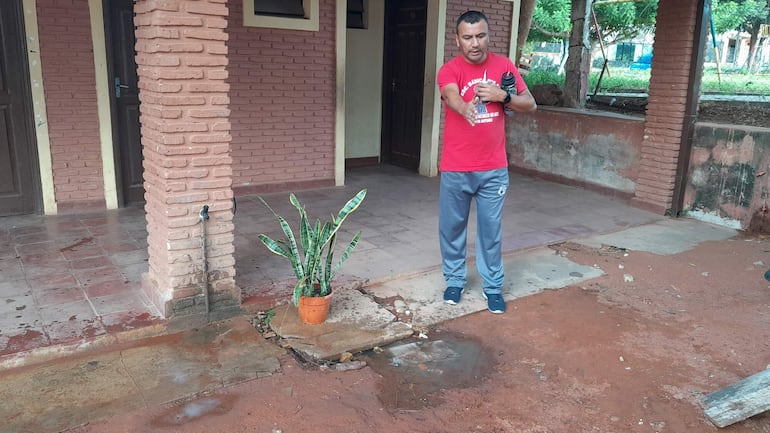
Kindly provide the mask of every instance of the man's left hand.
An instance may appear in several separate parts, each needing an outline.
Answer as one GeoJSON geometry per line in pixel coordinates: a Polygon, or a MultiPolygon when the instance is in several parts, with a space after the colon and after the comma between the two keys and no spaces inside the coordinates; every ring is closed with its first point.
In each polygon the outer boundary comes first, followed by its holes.
{"type": "Polygon", "coordinates": [[[505,98],[507,92],[492,82],[481,82],[476,85],[475,92],[482,102],[488,103],[489,102],[502,102],[505,98]]]}

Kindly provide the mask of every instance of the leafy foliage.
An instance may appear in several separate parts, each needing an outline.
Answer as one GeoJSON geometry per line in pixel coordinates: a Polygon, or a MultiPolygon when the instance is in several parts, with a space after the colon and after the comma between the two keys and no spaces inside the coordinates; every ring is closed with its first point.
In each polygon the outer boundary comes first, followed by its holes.
{"type": "MultiPolygon", "coordinates": [[[[657,0],[648,0],[644,1],[619,3],[609,3],[607,4],[597,3],[594,9],[604,37],[606,42],[612,43],[619,40],[628,40],[636,37],[643,33],[654,31],[656,15],[657,15],[657,0]]],[[[597,34],[592,36],[596,38],[597,34]]]]}
{"type": "Polygon", "coordinates": [[[762,23],[770,23],[770,1],[764,0],[732,0],[728,1],[720,0],[711,0],[714,25],[717,33],[721,33],[732,30],[737,30],[751,32],[762,23]]]}
{"type": "Polygon", "coordinates": [[[286,219],[277,213],[259,196],[259,200],[274,214],[286,239],[276,240],[264,234],[259,234],[258,238],[270,251],[289,260],[297,280],[293,293],[294,304],[298,305],[300,296],[327,296],[331,290],[330,283],[342,265],[356,246],[361,236],[361,231],[354,235],[337,262],[333,261],[338,231],[347,217],[358,208],[366,196],[367,190],[363,188],[347,202],[331,220],[322,222],[317,219],[314,224],[310,223],[305,208],[293,193],[288,199],[300,215],[299,232],[299,241],[286,219]]]}
{"type": "MultiPolygon", "coordinates": [[[[612,43],[617,40],[631,39],[642,33],[654,30],[658,0],[639,1],[618,3],[607,3],[597,2],[594,8],[595,13],[606,42],[612,43]]],[[[571,0],[538,0],[534,11],[532,29],[528,39],[537,42],[552,42],[568,38],[571,28],[571,0]]],[[[593,31],[592,38],[597,39],[598,35],[593,31]]]]}
{"type": "Polygon", "coordinates": [[[538,0],[533,15],[532,24],[532,28],[528,39],[540,42],[554,42],[559,40],[568,38],[571,27],[570,12],[571,14],[571,0],[538,0]]]}

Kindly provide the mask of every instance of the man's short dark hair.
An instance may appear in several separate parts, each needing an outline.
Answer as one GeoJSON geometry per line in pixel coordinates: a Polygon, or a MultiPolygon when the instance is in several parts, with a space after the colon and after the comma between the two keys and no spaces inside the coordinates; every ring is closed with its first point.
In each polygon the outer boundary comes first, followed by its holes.
{"type": "Polygon", "coordinates": [[[457,18],[456,23],[456,31],[458,31],[461,23],[464,22],[470,24],[474,24],[483,20],[484,22],[489,23],[488,19],[485,14],[479,11],[473,10],[469,10],[464,13],[457,18]]]}

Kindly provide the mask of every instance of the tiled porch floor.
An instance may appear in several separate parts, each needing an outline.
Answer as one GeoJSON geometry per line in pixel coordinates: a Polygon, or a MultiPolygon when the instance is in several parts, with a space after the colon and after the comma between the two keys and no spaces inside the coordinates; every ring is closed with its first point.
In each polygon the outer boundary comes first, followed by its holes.
{"type": "Polygon", "coordinates": [[[158,312],[140,290],[140,276],[147,268],[147,250],[144,211],[140,208],[127,208],[96,214],[57,216],[53,217],[31,216],[0,218],[0,332],[0,356],[40,347],[77,341],[90,337],[140,327],[161,319],[158,312]]]}
{"type": "MultiPolygon", "coordinates": [[[[80,342],[95,336],[126,331],[163,323],[160,313],[149,301],[140,288],[141,275],[147,271],[146,228],[143,207],[133,207],[98,213],[52,217],[32,216],[0,218],[0,357],[43,347],[80,342]]],[[[361,208],[347,220],[341,240],[348,239],[354,231],[363,230],[362,242],[343,268],[338,282],[384,280],[439,266],[440,260],[437,245],[438,178],[426,178],[396,167],[379,166],[348,170],[345,187],[299,191],[296,196],[305,204],[311,218],[324,217],[338,210],[359,188],[368,188],[368,195],[361,208]]],[[[532,247],[651,222],[662,217],[628,206],[622,202],[587,190],[511,174],[511,186],[505,207],[503,249],[508,253],[532,247]]],[[[239,197],[235,219],[236,241],[236,283],[242,288],[244,305],[268,306],[288,297],[291,275],[285,260],[268,252],[255,237],[259,232],[278,236],[278,225],[255,196],[239,197]]],[[[275,210],[291,219],[297,214],[289,205],[286,193],[263,195],[275,210]]],[[[473,222],[469,231],[469,252],[474,249],[473,222]]]]}

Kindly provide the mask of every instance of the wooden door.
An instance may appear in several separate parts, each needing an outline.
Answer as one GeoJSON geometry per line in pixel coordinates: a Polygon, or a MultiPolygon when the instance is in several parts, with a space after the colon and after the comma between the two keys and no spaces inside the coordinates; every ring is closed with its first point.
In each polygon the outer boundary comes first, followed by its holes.
{"type": "Polygon", "coordinates": [[[113,111],[114,145],[118,157],[119,187],[124,205],[140,202],[144,201],[142,145],[141,141],[139,115],[138,80],[135,49],[134,0],[104,0],[107,45],[112,89],[111,95],[113,111]]]}
{"type": "Polygon", "coordinates": [[[1,0],[0,5],[0,216],[37,213],[40,209],[40,193],[36,144],[33,134],[31,101],[21,0],[1,0]]]}
{"type": "Polygon", "coordinates": [[[416,170],[419,166],[420,155],[424,72],[425,47],[427,16],[427,0],[387,0],[385,15],[385,34],[383,88],[382,161],[416,170]]]}

